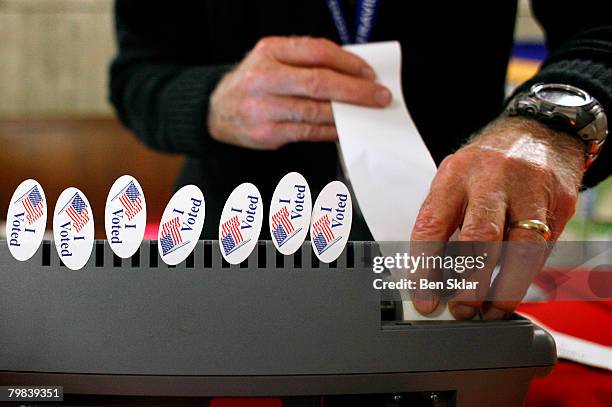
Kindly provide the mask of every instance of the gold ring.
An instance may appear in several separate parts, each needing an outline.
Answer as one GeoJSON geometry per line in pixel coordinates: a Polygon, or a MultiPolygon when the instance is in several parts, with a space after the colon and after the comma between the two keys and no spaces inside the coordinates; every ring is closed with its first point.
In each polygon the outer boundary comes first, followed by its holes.
{"type": "Polygon", "coordinates": [[[519,220],[521,221],[516,221],[510,224],[509,229],[516,228],[531,230],[538,232],[547,242],[553,234],[550,229],[545,223],[538,220],[519,220]]]}

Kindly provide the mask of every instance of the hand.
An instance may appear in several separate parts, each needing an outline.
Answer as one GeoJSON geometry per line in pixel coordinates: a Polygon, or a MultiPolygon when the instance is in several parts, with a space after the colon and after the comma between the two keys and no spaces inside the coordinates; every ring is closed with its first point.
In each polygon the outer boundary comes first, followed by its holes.
{"type": "MultiPolygon", "coordinates": [[[[457,319],[472,319],[480,309],[486,319],[502,319],[511,313],[523,297],[532,279],[541,268],[551,248],[541,235],[535,231],[515,228],[505,231],[512,221],[533,219],[546,223],[552,230],[552,242],[557,238],[574,212],[584,167],[584,145],[570,135],[554,131],[532,119],[503,117],[492,123],[468,144],[444,160],[440,166],[416,221],[411,240],[445,242],[459,229],[459,241],[500,242],[488,253],[487,268],[474,272],[468,279],[479,282],[477,292],[461,292],[448,303],[451,311],[457,319]],[[490,285],[493,268],[501,257],[501,269],[492,287],[490,285]],[[502,257],[501,240],[508,240],[506,251],[502,257]]],[[[432,312],[440,302],[432,292],[417,292],[414,305],[423,315],[432,312]]],[[[444,251],[442,243],[433,251],[444,251]]]]}
{"type": "Polygon", "coordinates": [[[214,139],[227,143],[254,149],[276,149],[290,142],[305,141],[332,141],[337,139],[330,101],[339,101],[366,106],[383,107],[391,102],[391,94],[387,89],[375,83],[375,74],[365,61],[328,40],[303,37],[268,37],[261,40],[236,68],[223,78],[211,96],[208,120],[209,132],[214,139]]]}

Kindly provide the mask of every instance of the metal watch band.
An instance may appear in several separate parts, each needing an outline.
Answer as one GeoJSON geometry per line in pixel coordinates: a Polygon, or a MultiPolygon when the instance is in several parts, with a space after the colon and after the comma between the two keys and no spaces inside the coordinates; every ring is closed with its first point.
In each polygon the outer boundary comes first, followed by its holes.
{"type": "Polygon", "coordinates": [[[607,126],[607,117],[600,103],[586,92],[570,85],[560,84],[545,84],[539,83],[534,85],[527,91],[518,94],[511,100],[506,109],[506,115],[515,116],[519,115],[532,118],[541,122],[554,129],[564,131],[581,140],[585,145],[585,168],[589,167],[598,156],[606,139],[608,131],[607,126]],[[564,99],[558,95],[567,95],[567,99],[573,99],[572,102],[579,101],[581,103],[560,103],[564,99]]]}

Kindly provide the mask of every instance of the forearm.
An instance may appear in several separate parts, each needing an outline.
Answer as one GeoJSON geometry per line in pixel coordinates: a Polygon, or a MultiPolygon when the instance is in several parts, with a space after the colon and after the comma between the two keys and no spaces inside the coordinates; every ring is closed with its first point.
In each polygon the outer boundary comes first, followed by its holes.
{"type": "MultiPolygon", "coordinates": [[[[596,99],[603,106],[608,118],[612,109],[612,65],[608,66],[603,64],[585,60],[564,60],[547,65],[533,78],[519,87],[514,94],[527,90],[535,83],[560,83],[575,86],[584,90],[596,99]]],[[[599,156],[585,174],[583,181],[584,186],[591,187],[602,181],[612,174],[612,150],[609,145],[604,144],[599,156]]]]}
{"type": "MultiPolygon", "coordinates": [[[[599,11],[602,3],[593,1],[582,2],[570,12],[562,5],[555,7],[548,2],[535,0],[532,4],[535,15],[545,30],[549,53],[538,74],[518,88],[515,93],[527,90],[532,85],[539,82],[546,83],[560,83],[575,86],[587,92],[601,104],[608,117],[612,114],[612,21],[609,14],[599,11]]],[[[599,157],[584,175],[583,186],[592,187],[612,174],[612,150],[609,145],[604,145],[599,157]]]]}

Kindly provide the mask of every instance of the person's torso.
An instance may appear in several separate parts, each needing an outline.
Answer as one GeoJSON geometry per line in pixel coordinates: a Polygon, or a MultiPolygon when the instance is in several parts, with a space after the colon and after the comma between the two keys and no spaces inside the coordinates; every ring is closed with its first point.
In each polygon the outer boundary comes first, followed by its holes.
{"type": "MultiPolygon", "coordinates": [[[[516,1],[432,2],[417,2],[380,0],[370,42],[398,40],[402,47],[402,81],[405,100],[416,125],[437,163],[460,146],[469,135],[496,117],[502,108],[506,70],[512,44],[516,5],[516,1]]],[[[260,38],[267,36],[303,35],[329,38],[339,43],[339,36],[324,0],[293,1],[271,0],[211,0],[178,2],[168,5],[167,13],[179,13],[184,25],[180,27],[161,27],[157,34],[160,42],[175,35],[191,39],[179,47],[172,40],[174,60],[184,57],[186,64],[214,64],[239,62],[260,38]]],[[[326,183],[338,177],[337,152],[334,143],[301,143],[289,145],[273,152],[251,151],[228,146],[224,152],[189,162],[178,184],[195,183],[214,193],[216,202],[211,209],[220,212],[223,202],[219,197],[227,197],[234,186],[247,181],[255,183],[261,190],[264,197],[271,197],[276,182],[288,171],[301,171],[310,181],[314,194],[326,183]]],[[[353,26],[355,1],[342,1],[349,27],[353,26]]],[[[206,233],[212,237],[217,232],[212,225],[206,233]]],[[[372,135],[384,143],[384,134],[372,135]]]]}

